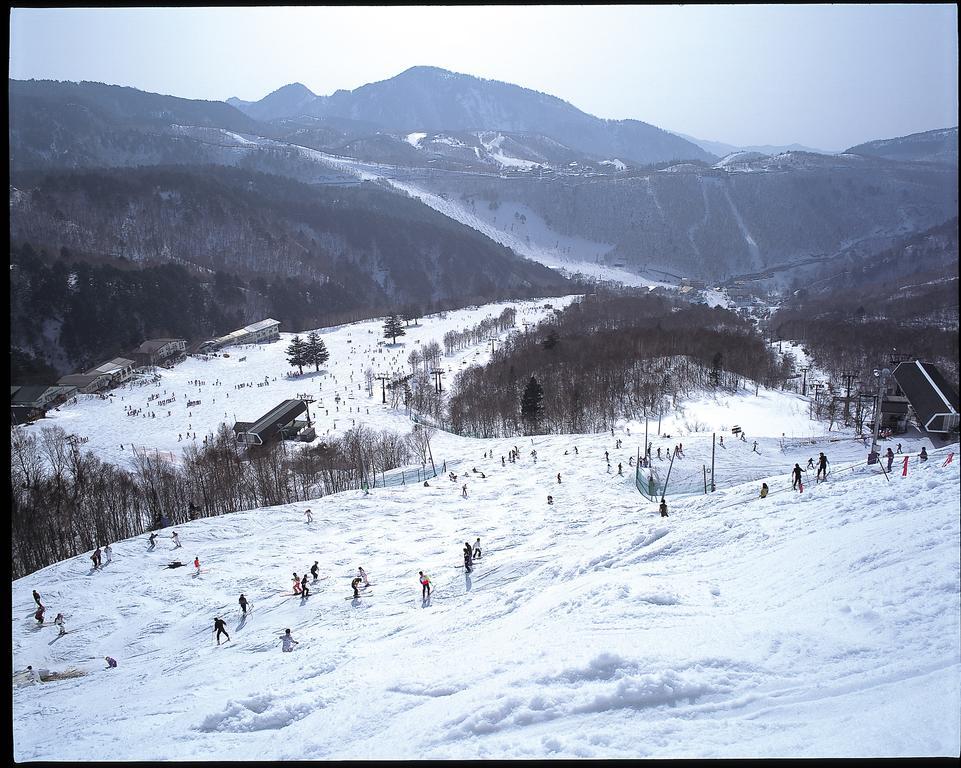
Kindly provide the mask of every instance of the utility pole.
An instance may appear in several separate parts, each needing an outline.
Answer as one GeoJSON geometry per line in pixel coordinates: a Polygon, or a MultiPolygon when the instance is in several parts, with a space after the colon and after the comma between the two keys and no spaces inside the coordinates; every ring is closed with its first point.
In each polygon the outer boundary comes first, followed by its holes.
{"type": "Polygon", "coordinates": [[[712,453],[711,476],[711,487],[710,489],[712,493],[715,492],[716,488],[714,472],[715,468],[715,455],[716,433],[712,433],[712,453]]]}
{"type": "Polygon", "coordinates": [[[845,425],[848,425],[850,418],[850,403],[852,380],[858,375],[854,372],[847,371],[842,374],[842,378],[845,383],[845,387],[844,410],[843,417],[845,425]]]}
{"type": "Polygon", "coordinates": [[[800,369],[803,375],[802,384],[802,396],[806,396],[806,374],[810,367],[811,366],[801,366],[800,369]]]}
{"type": "Polygon", "coordinates": [[[386,381],[389,380],[389,376],[383,373],[379,373],[375,378],[382,382],[382,403],[386,405],[386,381]]]}
{"type": "Polygon", "coordinates": [[[871,450],[868,457],[868,464],[873,464],[878,462],[877,444],[881,417],[881,408],[883,400],[884,383],[886,378],[891,372],[887,367],[880,370],[874,369],[874,375],[878,377],[878,391],[874,417],[874,423],[873,436],[871,450]]]}

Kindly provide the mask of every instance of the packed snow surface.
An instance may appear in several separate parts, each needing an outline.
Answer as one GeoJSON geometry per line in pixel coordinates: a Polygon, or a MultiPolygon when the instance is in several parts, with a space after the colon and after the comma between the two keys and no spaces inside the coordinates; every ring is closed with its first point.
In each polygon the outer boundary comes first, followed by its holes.
{"type": "MultiPolygon", "coordinates": [[[[176,526],[184,548],[173,551],[168,528],[150,553],[145,537],[113,543],[113,561],[97,572],[85,553],[12,582],[12,666],[84,675],[30,685],[16,674],[13,695],[14,756],[18,761],[323,759],[954,756],[961,746],[959,461],[943,465],[949,448],[918,461],[919,439],[902,439],[908,470],[898,455],[891,477],[864,463],[865,446],[849,432],[831,432],[807,419],[807,398],[754,389],[698,398],[646,426],[655,453],[682,445],[668,484],[666,519],[636,490],[631,463],[644,439],[644,422],[620,422],[613,433],[474,439],[438,432],[431,445],[459,478],[349,492],[284,506],[240,512],[176,526]],[[788,471],[821,451],[831,462],[827,481],[819,484],[808,469],[802,494],[792,489],[788,471]],[[303,574],[316,560],[321,574],[306,600],[291,595],[292,572],[303,574]],[[67,635],[33,618],[32,589],[41,592],[49,618],[66,614],[67,635]],[[470,575],[463,571],[461,549],[479,536],[483,552],[470,575]],[[372,581],[355,601],[348,584],[362,565],[372,581]],[[218,647],[212,632],[214,616],[225,618],[230,639],[218,647]],[[713,464],[718,490],[708,496],[696,487],[713,464]],[[422,601],[419,570],[431,576],[435,593],[422,601]],[[203,569],[163,567],[173,558],[189,563],[197,556],[203,569]],[[280,637],[288,627],[299,644],[283,654],[280,637]],[[244,619],[236,601],[242,591],[254,606],[244,619]],[[766,500],[756,497],[762,479],[772,488],[766,500]],[[500,460],[516,445],[518,462],[500,460]]],[[[361,385],[363,368],[401,368],[412,346],[499,314],[501,304],[424,318],[394,345],[381,346],[380,320],[321,331],[332,356],[325,371],[287,380],[284,353],[291,334],[272,344],[228,349],[229,358],[189,359],[147,386],[125,387],[107,401],[91,397],[55,412],[53,422],[90,440],[84,447],[117,462],[129,457],[130,442],[174,454],[189,419],[200,438],[228,414],[250,421],[295,392],[312,392],[319,434],[340,434],[352,420],[406,433],[411,422],[361,385]],[[150,394],[176,392],[175,415],[123,416],[126,406],[147,409],[150,394]],[[203,401],[188,418],[184,396],[203,401]]],[[[544,316],[570,298],[518,303],[518,325],[544,316]]],[[[449,374],[490,354],[487,342],[444,359],[449,374]]],[[[662,479],[669,463],[654,458],[662,479]]]]}

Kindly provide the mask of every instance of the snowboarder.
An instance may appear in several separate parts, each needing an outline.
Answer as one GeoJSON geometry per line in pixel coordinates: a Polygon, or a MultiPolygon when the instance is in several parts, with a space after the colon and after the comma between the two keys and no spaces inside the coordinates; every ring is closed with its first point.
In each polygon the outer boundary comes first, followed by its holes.
{"type": "Polygon", "coordinates": [[[307,583],[308,577],[306,571],[301,580],[301,589],[302,597],[305,598],[309,597],[310,592],[307,583]]]}
{"type": "Polygon", "coordinates": [[[248,602],[243,593],[240,594],[239,600],[239,604],[241,608],[243,615],[246,615],[247,611],[248,602]]]}
{"type": "Polygon", "coordinates": [[[919,456],[920,462],[924,462],[928,460],[928,455],[925,446],[922,446],[919,456]]]}
{"type": "Polygon", "coordinates": [[[201,570],[200,564],[199,557],[195,557],[194,563],[193,564],[196,570],[194,575],[199,575],[199,574],[201,570]]]}
{"type": "Polygon", "coordinates": [[[762,484],[760,492],[760,498],[766,498],[769,492],[768,486],[766,482],[762,484]]]}
{"type": "Polygon", "coordinates": [[[28,665],[26,670],[28,678],[31,682],[38,683],[42,682],[41,676],[38,671],[33,669],[32,665],[28,665]]]}
{"type": "Polygon", "coordinates": [[[472,559],[481,559],[481,546],[480,539],[481,538],[477,537],[474,545],[473,550],[472,559]]]}
{"type": "Polygon", "coordinates": [[[95,570],[100,568],[101,555],[101,551],[98,546],[91,557],[95,570]]]}
{"type": "Polygon", "coordinates": [[[892,468],[892,464],[894,459],[894,454],[890,446],[887,449],[886,454],[887,464],[886,471],[890,473],[892,468]]]}
{"type": "Polygon", "coordinates": [[[182,546],[178,535],[176,531],[173,531],[171,537],[174,543],[174,548],[179,548],[182,546]]]}
{"type": "Polygon", "coordinates": [[[279,637],[282,641],[282,652],[291,652],[294,650],[293,646],[299,643],[292,638],[291,631],[289,628],[285,630],[285,634],[279,637]]]}
{"type": "Polygon", "coordinates": [[[308,524],[312,522],[313,519],[312,514],[310,509],[306,509],[305,512],[306,521],[308,524]]]}
{"type": "Polygon", "coordinates": [[[370,586],[369,580],[367,575],[365,571],[362,567],[358,567],[358,575],[362,580],[365,588],[370,586]]]}
{"type": "Polygon", "coordinates": [[[360,577],[354,577],[351,582],[351,586],[353,591],[353,597],[356,599],[360,597],[359,592],[359,586],[362,581],[360,577]]]}
{"type": "Polygon", "coordinates": [[[803,471],[798,463],[796,463],[792,471],[792,486],[796,491],[801,484],[801,475],[803,471]]]}
{"type": "Polygon", "coordinates": [[[301,590],[301,584],[300,577],[294,571],[293,576],[293,590],[294,594],[300,594],[301,590]]]}
{"type": "Polygon", "coordinates": [[[111,562],[112,558],[112,550],[109,542],[104,549],[103,552],[105,556],[107,565],[111,562]]]}
{"type": "Polygon", "coordinates": [[[44,615],[45,609],[43,605],[40,605],[34,615],[37,621],[41,626],[44,622],[44,615]]]}
{"type": "Polygon", "coordinates": [[[425,601],[430,596],[432,589],[430,579],[423,571],[419,571],[419,580],[422,586],[422,597],[425,601]]]}
{"type": "Polygon", "coordinates": [[[557,473],[557,480],[558,484],[561,484],[562,480],[561,479],[561,473],[557,473]]]}
{"type": "Polygon", "coordinates": [[[154,550],[157,536],[157,532],[151,532],[149,537],[149,541],[150,547],[149,545],[148,551],[154,550]]]}
{"type": "Polygon", "coordinates": [[[664,497],[662,497],[659,507],[661,517],[667,517],[668,515],[667,506],[666,501],[664,497]]]}
{"type": "Polygon", "coordinates": [[[725,447],[724,444],[724,439],[722,434],[719,439],[719,443],[720,447],[725,447]]]}
{"type": "Polygon", "coordinates": [[[816,480],[819,481],[822,479],[826,481],[827,473],[827,467],[828,461],[824,452],[819,453],[818,467],[816,476],[816,480]],[[823,472],[823,478],[821,477],[823,472]]]}
{"type": "Polygon", "coordinates": [[[117,660],[109,656],[105,656],[104,658],[108,665],[108,668],[117,668],[118,664],[117,660]]]}
{"type": "Polygon", "coordinates": [[[64,617],[62,613],[58,613],[55,618],[54,622],[59,628],[59,632],[58,637],[66,634],[65,624],[64,617]]]}
{"type": "Polygon", "coordinates": [[[40,594],[37,590],[33,590],[33,597],[38,607],[40,607],[42,603],[41,602],[40,594]]]}
{"type": "Polygon", "coordinates": [[[215,617],[214,622],[214,628],[216,632],[217,645],[220,646],[220,636],[222,632],[226,636],[228,642],[230,639],[228,632],[227,634],[226,626],[224,620],[218,617],[215,617]]]}
{"type": "Polygon", "coordinates": [[[554,502],[553,497],[552,495],[548,495],[547,498],[547,504],[549,505],[553,505],[554,502]]]}
{"type": "Polygon", "coordinates": [[[758,453],[759,453],[757,449],[757,442],[756,439],[753,443],[752,451],[758,453]]]}
{"type": "Polygon", "coordinates": [[[318,574],[319,570],[318,565],[318,561],[315,561],[313,565],[310,570],[314,581],[318,580],[318,574]]]}
{"type": "Polygon", "coordinates": [[[470,573],[472,570],[472,549],[471,545],[467,542],[465,542],[465,546],[463,551],[464,557],[464,565],[466,572],[470,573]]]}

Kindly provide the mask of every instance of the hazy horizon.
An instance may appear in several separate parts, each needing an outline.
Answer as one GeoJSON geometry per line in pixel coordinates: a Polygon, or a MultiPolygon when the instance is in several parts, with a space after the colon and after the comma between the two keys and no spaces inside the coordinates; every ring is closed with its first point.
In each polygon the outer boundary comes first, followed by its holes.
{"type": "Polygon", "coordinates": [[[734,145],[802,145],[834,152],[864,142],[958,125],[957,7],[946,5],[785,6],[603,6],[130,8],[110,9],[13,8],[10,17],[10,79],[90,80],[193,99],[256,101],[286,84],[300,82],[319,96],[390,78],[416,65],[434,66],[473,76],[507,82],[555,96],[592,115],[608,119],[637,119],[676,133],[734,145]]]}

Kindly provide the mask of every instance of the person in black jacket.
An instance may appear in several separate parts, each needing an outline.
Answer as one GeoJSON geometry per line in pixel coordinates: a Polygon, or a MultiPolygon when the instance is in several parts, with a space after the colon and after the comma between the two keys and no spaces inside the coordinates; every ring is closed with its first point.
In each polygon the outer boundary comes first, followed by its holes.
{"type": "Polygon", "coordinates": [[[318,580],[318,572],[319,570],[318,565],[318,561],[315,561],[313,565],[310,570],[314,581],[318,580]]]}
{"type": "Polygon", "coordinates": [[[216,631],[217,646],[221,645],[220,644],[220,636],[222,632],[226,636],[228,641],[230,640],[229,634],[227,633],[225,624],[224,620],[216,616],[214,622],[214,627],[216,631]]]}
{"type": "Polygon", "coordinates": [[[33,597],[38,607],[40,607],[42,603],[41,602],[41,598],[39,593],[35,590],[33,590],[33,597]]]}
{"type": "Polygon", "coordinates": [[[471,545],[467,542],[465,542],[465,546],[463,551],[464,557],[464,567],[468,573],[472,571],[472,560],[473,556],[472,553],[473,551],[471,545]]]}
{"type": "Polygon", "coordinates": [[[308,597],[310,593],[309,588],[307,585],[308,580],[308,576],[306,571],[302,578],[301,583],[301,588],[302,598],[308,597]]]}
{"type": "Polygon", "coordinates": [[[239,603],[243,614],[246,615],[248,602],[244,595],[245,594],[241,594],[239,598],[239,603]]]}
{"type": "Polygon", "coordinates": [[[798,463],[796,463],[792,471],[792,487],[796,490],[798,489],[798,485],[801,484],[801,475],[803,471],[798,463]]]}
{"type": "Polygon", "coordinates": [[[664,497],[662,497],[659,507],[660,515],[663,517],[668,517],[667,505],[664,497]]]}

